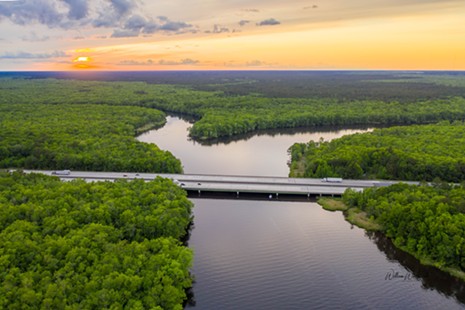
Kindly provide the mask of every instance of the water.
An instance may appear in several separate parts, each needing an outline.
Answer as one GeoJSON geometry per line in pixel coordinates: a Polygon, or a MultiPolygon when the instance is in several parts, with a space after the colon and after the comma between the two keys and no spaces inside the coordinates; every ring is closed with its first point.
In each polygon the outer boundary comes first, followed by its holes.
{"type": "Polygon", "coordinates": [[[181,160],[184,168],[184,173],[193,174],[251,175],[256,176],[288,176],[289,170],[287,163],[289,159],[287,149],[295,143],[306,143],[312,140],[318,141],[322,138],[327,141],[345,135],[360,132],[370,131],[373,129],[330,129],[326,131],[298,132],[286,130],[290,133],[281,134],[271,131],[272,134],[264,134],[247,137],[247,140],[225,141],[211,145],[203,145],[188,138],[188,128],[193,125],[177,117],[168,116],[166,125],[162,129],[149,131],[139,136],[138,140],[143,142],[154,143],[164,150],[168,150],[181,160]]]}
{"type": "MultiPolygon", "coordinates": [[[[188,245],[195,250],[195,259],[192,271],[196,280],[193,288],[195,304],[187,307],[194,309],[441,309],[464,309],[465,291],[464,284],[432,268],[422,266],[411,256],[394,248],[388,239],[376,234],[369,234],[345,221],[341,212],[327,212],[313,202],[254,201],[204,199],[191,199],[195,203],[194,214],[194,226],[188,245]],[[394,278],[395,274],[405,278],[394,278]]],[[[331,131],[312,133],[289,133],[281,135],[261,135],[242,140],[206,146],[187,140],[187,129],[190,124],[175,117],[169,117],[167,125],[160,130],[148,132],[138,138],[142,141],[156,143],[160,148],[169,150],[183,162],[185,173],[286,176],[288,172],[287,161],[287,148],[295,142],[333,138],[360,130],[331,131]]]]}
{"type": "Polygon", "coordinates": [[[195,206],[195,226],[189,244],[196,251],[193,272],[196,278],[194,296],[197,303],[193,309],[420,309],[461,309],[460,304],[452,298],[448,298],[437,291],[422,288],[426,280],[416,278],[416,274],[382,252],[372,240],[366,236],[364,230],[354,227],[344,220],[342,213],[325,211],[315,203],[219,200],[193,199],[195,206]],[[407,276],[407,280],[388,278],[394,272],[407,276]]]}

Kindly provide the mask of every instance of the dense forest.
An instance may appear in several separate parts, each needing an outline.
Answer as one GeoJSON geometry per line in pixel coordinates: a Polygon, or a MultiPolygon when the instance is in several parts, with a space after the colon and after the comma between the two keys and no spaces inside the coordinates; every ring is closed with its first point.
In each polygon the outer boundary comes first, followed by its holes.
{"type": "Polygon", "coordinates": [[[257,94],[270,98],[335,98],[343,100],[370,100],[407,102],[446,98],[453,96],[465,96],[465,73],[457,71],[427,71],[423,72],[395,71],[283,71],[146,71],[130,72],[126,71],[112,72],[0,72],[0,77],[7,77],[33,79],[45,79],[50,78],[72,80],[120,82],[122,81],[143,82],[154,85],[174,85],[186,87],[195,90],[202,90],[210,92],[221,92],[225,95],[233,97],[257,94]]]}
{"type": "Polygon", "coordinates": [[[402,75],[342,73],[334,74],[284,73],[280,74],[271,72],[240,75],[214,81],[211,77],[196,83],[191,75],[196,73],[186,74],[187,78],[177,85],[155,84],[147,77],[145,81],[92,81],[57,79],[33,79],[2,77],[0,85],[0,102],[6,103],[79,104],[132,105],[191,115],[199,119],[191,128],[190,135],[196,140],[206,140],[243,134],[263,129],[309,127],[328,125],[370,125],[431,123],[443,120],[465,120],[465,76],[415,76],[411,77],[402,75]]]}
{"type": "MultiPolygon", "coordinates": [[[[159,150],[155,145],[138,142],[134,137],[142,130],[160,126],[165,123],[165,115],[158,110],[137,107],[113,106],[94,104],[83,104],[79,105],[67,104],[18,103],[14,100],[12,103],[0,102],[0,168],[59,169],[66,169],[100,171],[125,171],[178,173],[182,171],[181,162],[168,152],[159,150]]],[[[1,96],[4,101],[6,96],[1,96]]]]}
{"type": "Polygon", "coordinates": [[[419,180],[432,181],[438,178],[445,181],[458,182],[465,180],[465,124],[459,121],[451,123],[446,121],[433,125],[423,125],[401,126],[382,129],[376,129],[371,133],[358,134],[344,137],[329,142],[311,141],[306,144],[294,144],[290,149],[292,162],[290,175],[297,177],[338,177],[358,179],[372,179],[419,180]]]}
{"type": "Polygon", "coordinates": [[[398,184],[387,187],[365,189],[362,193],[348,189],[343,197],[344,203],[351,208],[357,208],[363,211],[373,221],[381,225],[382,231],[393,240],[394,244],[412,254],[425,263],[432,264],[465,280],[465,188],[461,186],[451,186],[446,183],[439,182],[431,186],[425,184],[420,186],[403,184],[398,184]]]}
{"type": "Polygon", "coordinates": [[[192,281],[189,271],[193,255],[191,250],[181,244],[179,239],[184,236],[191,219],[192,203],[187,199],[184,191],[169,180],[159,178],[146,184],[143,180],[87,183],[81,180],[62,182],[57,178],[36,174],[0,173],[0,309],[181,309],[186,299],[186,289],[191,287],[192,281]]]}

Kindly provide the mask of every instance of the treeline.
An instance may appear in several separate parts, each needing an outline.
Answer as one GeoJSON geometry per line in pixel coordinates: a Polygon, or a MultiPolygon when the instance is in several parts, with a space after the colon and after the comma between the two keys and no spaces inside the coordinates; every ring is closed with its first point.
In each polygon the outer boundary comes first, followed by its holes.
{"type": "MultiPolygon", "coordinates": [[[[422,101],[433,99],[441,99],[453,96],[465,97],[465,75],[461,72],[443,72],[435,73],[431,72],[415,73],[398,72],[328,71],[278,71],[272,72],[219,72],[203,76],[199,74],[192,78],[190,82],[196,90],[221,91],[230,96],[241,96],[253,94],[259,94],[269,98],[329,98],[347,101],[356,100],[395,101],[403,103],[422,101]]],[[[184,83],[189,86],[186,74],[184,83]]]]}
{"type": "Polygon", "coordinates": [[[261,129],[280,128],[312,127],[332,125],[337,126],[364,125],[412,124],[436,122],[442,120],[460,120],[465,119],[465,99],[457,97],[443,100],[419,102],[408,104],[401,104],[397,102],[350,101],[341,103],[333,100],[314,99],[310,100],[296,99],[292,102],[288,100],[272,100],[257,98],[254,104],[246,102],[242,103],[242,107],[228,110],[215,108],[208,109],[200,120],[194,124],[190,133],[192,137],[201,140],[241,134],[261,129]]]}
{"type": "Polygon", "coordinates": [[[351,208],[358,208],[366,212],[367,216],[383,227],[382,231],[393,240],[394,244],[412,254],[425,263],[432,264],[465,280],[465,188],[461,186],[450,186],[446,183],[438,183],[433,186],[424,185],[418,186],[403,184],[398,184],[387,187],[365,189],[362,193],[351,190],[347,190],[343,197],[344,203],[351,208]]]}
{"type": "Polygon", "coordinates": [[[146,184],[143,180],[88,183],[81,180],[62,182],[57,178],[36,174],[26,175],[16,172],[12,174],[0,173],[0,309],[181,309],[186,297],[185,289],[191,287],[192,281],[189,271],[193,256],[192,252],[178,240],[184,236],[191,219],[192,203],[187,199],[184,191],[168,180],[159,178],[146,184]]]}
{"type": "Polygon", "coordinates": [[[319,142],[311,141],[306,144],[295,144],[290,148],[291,158],[290,175],[296,177],[339,177],[357,179],[372,179],[417,180],[431,181],[438,179],[453,182],[462,182],[465,178],[465,124],[461,122],[443,122],[433,125],[419,125],[378,129],[371,133],[357,134],[340,138],[329,142],[319,142]]]}
{"type": "Polygon", "coordinates": [[[196,71],[127,72],[96,72],[84,75],[78,72],[0,72],[0,77],[10,77],[39,79],[50,78],[76,80],[145,82],[149,84],[166,84],[184,86],[197,90],[204,90],[210,92],[221,92],[228,96],[245,96],[253,94],[258,94],[270,98],[334,98],[347,101],[354,100],[365,100],[411,102],[465,95],[465,73],[457,71],[452,72],[442,71],[419,72],[393,71],[267,71],[196,71]]]}
{"type": "Polygon", "coordinates": [[[99,171],[128,171],[178,173],[183,171],[180,161],[167,151],[163,151],[154,145],[139,142],[133,137],[143,129],[158,127],[165,123],[165,117],[162,112],[151,109],[136,107],[113,106],[93,104],[30,104],[10,103],[0,103],[0,168],[55,169],[65,169],[99,171]]]}
{"type": "MultiPolygon", "coordinates": [[[[360,99],[356,96],[352,96],[315,94],[310,97],[291,98],[287,97],[267,97],[259,92],[232,96],[220,87],[212,86],[211,91],[200,91],[181,86],[148,84],[143,82],[112,82],[41,79],[31,80],[4,78],[0,84],[0,101],[8,104],[17,103],[65,104],[83,104],[128,105],[160,109],[164,111],[188,114],[200,119],[191,128],[190,135],[196,140],[207,140],[247,133],[263,129],[310,127],[333,125],[341,126],[356,125],[409,124],[431,123],[443,120],[465,120],[465,101],[463,88],[455,87],[460,91],[448,93],[457,97],[435,96],[424,96],[411,101],[403,101],[389,100],[382,96],[378,99],[360,99]]],[[[245,81],[233,81],[221,85],[236,85],[243,88],[245,81]]],[[[324,79],[325,87],[335,89],[332,79],[324,79]]],[[[391,87],[391,82],[378,82],[391,87]]],[[[358,91],[364,93],[364,87],[357,87],[358,91]]],[[[417,86],[422,83],[403,83],[417,86]]],[[[369,81],[365,81],[366,85],[371,85],[369,81]]],[[[441,84],[437,87],[449,87],[441,84]]]]}

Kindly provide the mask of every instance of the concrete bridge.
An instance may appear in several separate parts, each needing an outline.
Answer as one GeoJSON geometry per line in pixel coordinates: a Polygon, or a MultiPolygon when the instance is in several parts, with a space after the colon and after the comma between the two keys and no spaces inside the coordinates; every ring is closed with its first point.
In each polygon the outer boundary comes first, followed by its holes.
{"type": "MultiPolygon", "coordinates": [[[[103,172],[59,171],[25,170],[26,173],[40,173],[56,176],[63,180],[82,179],[88,181],[113,181],[119,179],[142,179],[148,181],[153,180],[157,177],[169,178],[178,185],[188,191],[191,195],[196,194],[200,196],[206,193],[223,194],[233,197],[239,197],[243,195],[255,194],[270,198],[283,198],[291,196],[309,197],[314,196],[341,196],[346,189],[350,188],[357,191],[361,191],[365,188],[372,187],[388,186],[400,182],[398,181],[364,180],[353,180],[331,179],[330,181],[318,179],[272,177],[236,176],[214,175],[186,174],[164,174],[144,173],[122,172],[103,172]]],[[[419,184],[416,182],[406,182],[413,184],[419,184]]]]}

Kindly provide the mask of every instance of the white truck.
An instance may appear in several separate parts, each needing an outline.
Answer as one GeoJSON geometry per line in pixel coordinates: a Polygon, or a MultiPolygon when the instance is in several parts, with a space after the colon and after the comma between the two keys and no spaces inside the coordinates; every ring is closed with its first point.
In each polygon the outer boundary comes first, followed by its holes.
{"type": "Polygon", "coordinates": [[[71,171],[69,170],[55,170],[57,171],[52,171],[51,174],[54,175],[70,175],[71,171]]]}
{"type": "Polygon", "coordinates": [[[332,177],[326,177],[321,180],[322,182],[335,183],[342,183],[343,179],[342,178],[332,177]]]}

